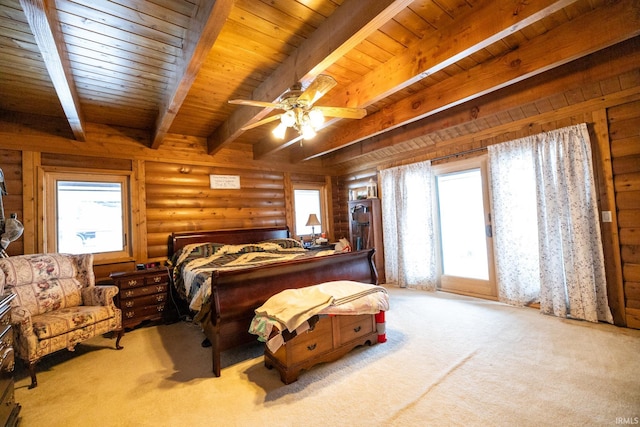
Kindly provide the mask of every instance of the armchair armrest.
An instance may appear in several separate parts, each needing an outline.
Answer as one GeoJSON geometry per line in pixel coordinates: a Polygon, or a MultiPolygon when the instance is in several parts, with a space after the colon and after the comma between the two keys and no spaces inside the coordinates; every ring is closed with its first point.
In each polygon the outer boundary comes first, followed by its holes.
{"type": "Polygon", "coordinates": [[[29,310],[27,310],[21,307],[13,307],[11,313],[11,321],[12,325],[18,329],[20,333],[26,336],[30,335],[34,335],[32,320],[32,316],[29,310]]]}
{"type": "Polygon", "coordinates": [[[83,304],[87,306],[107,306],[114,305],[113,299],[119,291],[118,287],[114,285],[97,285],[84,288],[82,290],[82,294],[83,304]]]}

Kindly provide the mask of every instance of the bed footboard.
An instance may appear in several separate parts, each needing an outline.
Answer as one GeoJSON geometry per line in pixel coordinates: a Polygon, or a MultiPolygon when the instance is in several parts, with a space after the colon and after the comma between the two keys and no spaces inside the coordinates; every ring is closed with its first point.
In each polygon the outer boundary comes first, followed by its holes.
{"type": "Polygon", "coordinates": [[[316,258],[297,260],[240,270],[216,272],[212,278],[211,310],[203,325],[206,334],[212,345],[213,373],[220,377],[220,353],[225,350],[246,343],[255,341],[256,337],[247,331],[257,308],[272,296],[286,289],[300,288],[334,280],[349,280],[378,285],[377,273],[372,259],[375,249],[365,251],[351,252],[316,258]]]}

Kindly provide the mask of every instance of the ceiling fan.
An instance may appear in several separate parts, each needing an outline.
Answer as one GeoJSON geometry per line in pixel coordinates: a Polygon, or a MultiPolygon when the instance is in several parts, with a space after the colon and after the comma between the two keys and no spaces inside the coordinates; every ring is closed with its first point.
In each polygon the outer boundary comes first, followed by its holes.
{"type": "Polygon", "coordinates": [[[271,102],[237,99],[229,100],[228,103],[243,105],[280,109],[285,111],[283,112],[244,126],[241,130],[248,130],[271,122],[280,119],[280,123],[272,132],[277,138],[284,139],[287,128],[291,127],[297,130],[304,139],[309,139],[313,137],[324,121],[324,117],[336,117],[354,119],[363,118],[367,113],[365,109],[359,108],[316,106],[313,104],[337,84],[336,80],[331,76],[319,74],[303,91],[301,84],[297,83],[286,92],[275,102],[271,102]]]}

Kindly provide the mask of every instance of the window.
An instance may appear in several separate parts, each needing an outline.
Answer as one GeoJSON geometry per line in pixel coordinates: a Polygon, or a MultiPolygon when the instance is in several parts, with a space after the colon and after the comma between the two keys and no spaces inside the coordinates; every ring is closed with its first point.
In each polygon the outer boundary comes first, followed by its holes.
{"type": "Polygon", "coordinates": [[[298,236],[305,236],[314,233],[317,235],[327,231],[326,204],[326,193],[324,185],[314,184],[293,184],[295,228],[294,234],[298,236]],[[312,227],[306,225],[309,218],[310,214],[315,214],[321,225],[312,227]]]}
{"type": "Polygon", "coordinates": [[[130,257],[129,232],[129,214],[128,175],[62,172],[45,172],[45,246],[45,251],[50,252],[79,253],[95,253],[95,260],[109,260],[130,257]]]}

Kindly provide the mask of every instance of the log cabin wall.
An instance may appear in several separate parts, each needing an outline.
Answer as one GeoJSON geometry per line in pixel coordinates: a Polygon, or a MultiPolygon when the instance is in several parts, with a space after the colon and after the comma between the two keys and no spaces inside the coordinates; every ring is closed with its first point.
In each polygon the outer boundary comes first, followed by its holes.
{"type": "MultiPolygon", "coordinates": [[[[22,155],[21,151],[17,150],[0,149],[0,164],[4,177],[4,184],[7,194],[2,196],[2,200],[5,218],[8,218],[12,213],[16,213],[19,220],[24,223],[25,219],[23,214],[22,179],[22,155]]],[[[24,253],[23,236],[11,243],[7,248],[6,252],[10,256],[24,253]]]]}
{"type": "Polygon", "coordinates": [[[227,148],[214,156],[207,155],[206,139],[172,135],[161,149],[148,149],[148,135],[128,129],[118,129],[90,123],[87,142],[78,142],[64,129],[59,129],[55,122],[45,117],[17,114],[2,114],[0,118],[0,167],[4,172],[9,195],[3,198],[7,215],[15,211],[25,226],[24,235],[8,247],[9,255],[38,252],[43,239],[38,230],[43,218],[38,216],[38,171],[42,168],[70,169],[78,171],[105,169],[132,172],[131,197],[133,245],[132,257],[118,262],[95,266],[97,279],[106,279],[110,272],[134,269],[135,263],[164,262],[168,255],[168,238],[172,231],[193,231],[215,229],[278,226],[292,226],[290,188],[291,181],[327,183],[327,174],[318,161],[299,166],[289,166],[286,158],[276,157],[276,161],[254,161],[251,146],[227,148]],[[241,190],[218,190],[209,188],[212,175],[236,175],[240,177],[241,190]]]}
{"type": "Polygon", "coordinates": [[[627,326],[640,329],[640,100],[616,106],[608,109],[607,116],[611,147],[612,168],[616,203],[624,295],[627,326]]]}
{"type": "MultiPolygon", "coordinates": [[[[272,171],[248,170],[240,168],[226,168],[155,162],[145,162],[145,173],[147,238],[148,258],[153,259],[161,259],[167,256],[167,238],[172,231],[212,230],[230,228],[246,228],[287,226],[285,199],[284,173],[272,171]],[[228,175],[239,176],[241,189],[210,189],[210,175],[228,175]]],[[[324,176],[320,176],[320,180],[324,181],[324,176]]]]}

